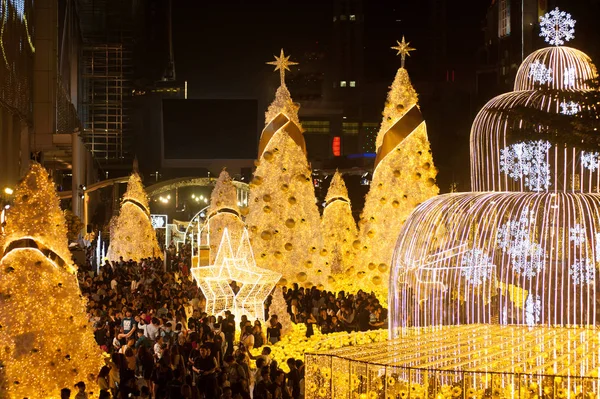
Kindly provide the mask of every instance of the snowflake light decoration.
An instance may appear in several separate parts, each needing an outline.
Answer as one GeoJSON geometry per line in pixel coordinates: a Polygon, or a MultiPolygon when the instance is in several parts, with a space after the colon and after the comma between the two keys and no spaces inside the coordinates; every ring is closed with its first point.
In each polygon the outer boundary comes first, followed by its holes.
{"type": "Polygon", "coordinates": [[[479,286],[491,277],[494,266],[491,262],[491,258],[479,249],[473,249],[466,252],[463,257],[461,263],[461,274],[466,280],[470,284],[474,286],[479,286]]]}
{"type": "Polygon", "coordinates": [[[564,68],[563,79],[563,83],[565,88],[572,88],[575,84],[576,75],[576,71],[574,67],[564,68]]]}
{"type": "Polygon", "coordinates": [[[553,81],[552,72],[552,68],[549,68],[545,65],[537,60],[530,64],[529,77],[533,79],[533,81],[538,83],[543,84],[549,83],[553,81]]]}
{"type": "Polygon", "coordinates": [[[569,274],[572,278],[573,284],[578,285],[591,284],[595,279],[595,265],[591,260],[587,259],[577,259],[569,266],[569,274]]]}
{"type": "Polygon", "coordinates": [[[599,159],[600,153],[596,152],[588,152],[582,151],[581,156],[581,162],[582,166],[592,172],[594,172],[598,169],[599,163],[599,159]]]}
{"type": "Polygon", "coordinates": [[[574,115],[580,112],[580,106],[577,102],[571,101],[564,101],[560,103],[561,110],[561,114],[568,115],[574,115]]]}
{"type": "Polygon", "coordinates": [[[570,14],[563,11],[561,12],[558,7],[541,17],[540,18],[540,37],[543,37],[545,41],[551,45],[557,46],[561,46],[567,41],[574,39],[574,28],[576,21],[572,19],[570,14]]]}
{"type": "Polygon", "coordinates": [[[586,242],[586,232],[584,228],[579,224],[575,224],[575,226],[569,229],[569,240],[571,243],[572,241],[575,246],[583,245],[582,244],[586,242]]]}
{"type": "Polygon", "coordinates": [[[535,297],[531,294],[529,294],[525,303],[525,321],[526,325],[531,327],[539,323],[540,319],[541,309],[541,299],[539,295],[535,295],[535,297]]]}
{"type": "Polygon", "coordinates": [[[499,228],[496,236],[498,245],[504,254],[509,255],[512,268],[516,272],[528,278],[536,276],[539,272],[543,270],[545,263],[544,251],[541,245],[533,241],[531,236],[530,227],[534,222],[528,207],[524,207],[518,219],[509,220],[499,228]]]}
{"type": "Polygon", "coordinates": [[[547,190],[550,185],[550,171],[549,164],[547,160],[547,154],[552,145],[546,140],[539,140],[513,144],[501,150],[500,161],[500,171],[509,175],[512,179],[516,181],[524,178],[524,185],[533,191],[542,191],[547,190]]]}

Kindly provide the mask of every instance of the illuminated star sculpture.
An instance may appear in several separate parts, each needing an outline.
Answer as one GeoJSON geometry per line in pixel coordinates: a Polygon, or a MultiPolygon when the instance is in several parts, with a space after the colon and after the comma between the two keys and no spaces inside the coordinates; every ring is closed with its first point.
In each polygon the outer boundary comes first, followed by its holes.
{"type": "Polygon", "coordinates": [[[274,56],[276,60],[275,61],[267,62],[267,64],[276,66],[275,67],[274,71],[280,70],[281,85],[285,85],[285,70],[290,71],[289,66],[298,65],[298,63],[296,62],[289,61],[290,56],[285,57],[283,48],[282,50],[281,48],[280,57],[274,56]]]}
{"type": "Polygon", "coordinates": [[[257,267],[246,229],[243,233],[235,256],[231,246],[229,232],[225,228],[214,265],[209,266],[192,268],[192,273],[206,299],[206,309],[208,313],[218,315],[229,309],[236,316],[246,315],[251,319],[257,319],[264,320],[264,302],[282,276],[278,273],[257,267]],[[241,285],[236,295],[230,285],[231,280],[241,285]]]}
{"type": "Polygon", "coordinates": [[[401,67],[404,68],[406,56],[410,56],[410,51],[413,51],[417,49],[409,47],[410,43],[411,42],[405,42],[405,37],[403,36],[401,42],[397,40],[397,46],[392,47],[390,48],[398,51],[397,55],[401,55],[401,67]]]}

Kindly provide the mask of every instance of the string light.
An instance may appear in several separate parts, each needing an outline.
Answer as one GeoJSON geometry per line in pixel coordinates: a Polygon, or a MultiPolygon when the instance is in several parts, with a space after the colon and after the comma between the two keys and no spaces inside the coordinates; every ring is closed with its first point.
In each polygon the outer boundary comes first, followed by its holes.
{"type": "Polygon", "coordinates": [[[243,315],[247,315],[251,319],[264,320],[264,302],[280,279],[281,274],[257,267],[255,261],[247,230],[243,231],[235,256],[232,249],[229,234],[225,228],[214,265],[208,266],[191,268],[192,274],[203,293],[207,301],[206,307],[207,311],[214,315],[221,315],[224,311],[229,310],[239,318],[243,315]],[[236,294],[229,284],[233,281],[242,285],[236,294]]]}
{"type": "Polygon", "coordinates": [[[0,327],[1,363],[3,382],[0,386],[0,396],[10,398],[60,398],[60,390],[65,387],[72,387],[77,381],[85,381],[89,391],[97,391],[96,376],[104,362],[102,353],[95,341],[86,316],[86,302],[81,295],[73,262],[68,248],[66,224],[53,183],[44,168],[35,162],[15,190],[13,205],[8,212],[4,234],[0,238],[0,327]],[[51,317],[39,317],[39,315],[51,315],[51,317]]]}
{"type": "MultiPolygon", "coordinates": [[[[110,261],[118,261],[121,256],[125,261],[130,259],[138,262],[145,258],[154,257],[160,257],[162,253],[158,245],[156,235],[150,217],[148,199],[139,175],[134,172],[129,179],[127,189],[121,203],[121,208],[113,229],[111,229],[111,238],[107,256],[110,261]]],[[[163,203],[168,202],[169,195],[167,198],[161,197],[163,203]]]]}

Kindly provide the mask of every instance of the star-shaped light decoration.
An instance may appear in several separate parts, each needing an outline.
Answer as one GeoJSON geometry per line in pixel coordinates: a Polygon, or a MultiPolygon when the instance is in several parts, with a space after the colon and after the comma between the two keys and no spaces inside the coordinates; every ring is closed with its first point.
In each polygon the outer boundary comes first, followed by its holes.
{"type": "Polygon", "coordinates": [[[285,70],[290,71],[289,66],[298,65],[298,63],[296,62],[289,61],[290,56],[285,57],[283,48],[282,50],[281,48],[280,57],[274,56],[276,61],[272,61],[265,63],[270,65],[274,65],[275,67],[274,71],[280,70],[281,85],[285,85],[285,70]]]}
{"type": "Polygon", "coordinates": [[[410,47],[410,42],[405,42],[405,37],[403,36],[401,42],[397,40],[397,46],[392,47],[390,48],[398,51],[397,55],[401,55],[401,67],[404,68],[406,56],[410,56],[409,52],[417,49],[413,48],[410,47]]]}
{"type": "Polygon", "coordinates": [[[249,240],[247,229],[243,232],[240,243],[234,256],[228,232],[225,228],[214,264],[210,266],[191,268],[192,274],[206,299],[206,310],[217,316],[226,310],[230,310],[236,316],[246,315],[251,319],[257,319],[264,320],[264,302],[282,276],[273,271],[257,267],[249,240]],[[241,285],[239,292],[234,293],[230,285],[231,280],[241,285]]]}

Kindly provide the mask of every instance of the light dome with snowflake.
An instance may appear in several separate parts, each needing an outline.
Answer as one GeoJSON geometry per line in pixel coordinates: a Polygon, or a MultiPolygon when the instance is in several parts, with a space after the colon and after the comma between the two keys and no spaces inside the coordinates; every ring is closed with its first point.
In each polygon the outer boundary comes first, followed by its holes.
{"type": "Polygon", "coordinates": [[[402,327],[471,324],[480,323],[560,326],[577,325],[594,325],[600,322],[596,299],[600,292],[598,269],[600,262],[600,153],[569,139],[570,131],[557,135],[545,121],[555,118],[581,118],[580,125],[600,117],[598,105],[577,102],[591,92],[590,80],[597,77],[597,70],[588,56],[576,49],[556,46],[534,52],[524,60],[517,73],[514,91],[500,95],[488,102],[475,118],[471,132],[471,171],[473,192],[442,195],[422,203],[406,221],[396,246],[390,278],[389,304],[391,309],[390,328],[392,337],[399,336],[402,327]],[[524,112],[535,113],[542,122],[527,130],[523,129],[527,116],[524,112]]]}

